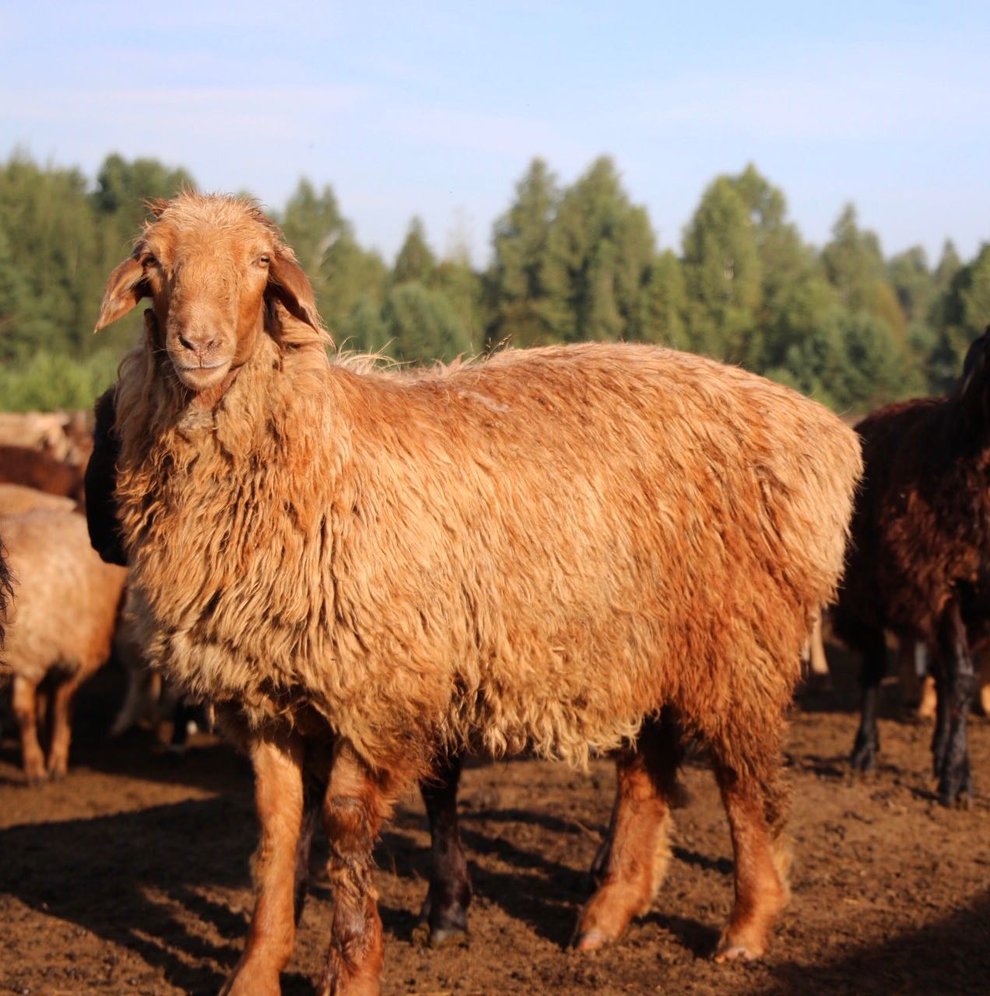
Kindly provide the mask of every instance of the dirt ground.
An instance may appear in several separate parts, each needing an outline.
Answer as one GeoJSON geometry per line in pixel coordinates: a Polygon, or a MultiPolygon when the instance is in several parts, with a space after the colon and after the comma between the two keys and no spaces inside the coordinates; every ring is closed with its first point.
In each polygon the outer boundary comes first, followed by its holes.
{"type": "MultiPolygon", "coordinates": [[[[590,993],[990,993],[990,721],[973,719],[971,744],[977,791],[969,811],[945,811],[934,802],[928,762],[929,726],[904,720],[894,687],[886,687],[880,771],[866,781],[850,781],[844,764],[856,724],[854,682],[840,664],[829,688],[803,691],[786,750],[794,796],[790,831],[794,839],[793,900],[764,963],[717,966],[709,958],[732,901],[731,854],[727,828],[710,775],[701,763],[686,768],[689,803],[677,812],[672,869],[653,907],[620,944],[592,955],[578,955],[566,946],[587,887],[586,871],[608,820],[614,783],[609,762],[595,762],[590,775],[532,760],[472,765],[463,778],[462,825],[476,891],[469,946],[427,951],[412,939],[428,867],[426,824],[418,798],[408,798],[378,846],[380,905],[386,933],[386,994],[590,993]]],[[[67,780],[31,790],[22,784],[16,746],[6,729],[0,759],[0,993],[213,994],[239,955],[250,907],[249,859],[256,837],[249,770],[224,744],[202,735],[181,759],[167,754],[142,730],[111,744],[104,735],[121,692],[120,676],[107,669],[81,695],[72,770],[67,780]]],[[[314,856],[315,887],[304,913],[295,956],[282,980],[285,994],[308,994],[321,966],[333,902],[314,856]]]]}

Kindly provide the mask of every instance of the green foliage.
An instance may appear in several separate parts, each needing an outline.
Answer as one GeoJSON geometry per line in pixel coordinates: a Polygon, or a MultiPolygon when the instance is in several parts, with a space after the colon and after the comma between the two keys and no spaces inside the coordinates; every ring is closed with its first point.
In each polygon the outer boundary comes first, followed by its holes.
{"type": "Polygon", "coordinates": [[[411,222],[404,242],[398,253],[391,278],[396,285],[408,281],[418,281],[424,284],[429,283],[436,265],[436,259],[426,240],[424,228],[421,219],[414,217],[411,222]]]}
{"type": "Polygon", "coordinates": [[[931,357],[932,376],[938,390],[947,391],[957,380],[968,345],[990,324],[990,244],[984,242],[977,256],[971,263],[956,270],[935,309],[937,334],[931,357]]]}
{"type": "MultiPolygon", "coordinates": [[[[318,307],[338,344],[349,350],[385,351],[408,363],[446,360],[505,344],[524,346],[591,340],[639,340],[705,353],[763,372],[842,410],[861,411],[901,396],[944,390],[956,380],[967,345],[990,322],[990,244],[965,263],[948,241],[933,271],[918,247],[885,261],[877,235],[860,227],[854,205],[845,206],[821,252],[804,242],[788,215],[785,195],[749,163],[739,174],[717,176],[707,187],[683,234],[681,252],[658,248],[647,212],[630,201],[613,160],[601,156],[572,184],[563,186],[544,161],[534,158],[516,186],[512,201],[493,226],[491,263],[482,273],[472,268],[466,253],[441,260],[431,249],[421,220],[414,217],[392,267],[360,245],[332,190],[301,179],[278,219],[312,282],[318,307]]],[[[87,406],[113,375],[116,362],[141,326],[138,312],[95,337],[91,333],[106,276],[129,248],[146,215],[146,202],[196,185],[188,172],[151,160],[108,155],[91,185],[78,170],[39,165],[16,151],[0,169],[0,408],[87,406]]]]}
{"type": "Polygon", "coordinates": [[[758,250],[755,228],[747,205],[735,183],[729,177],[718,177],[704,192],[700,205],[686,228],[683,247],[685,279],[689,301],[688,318],[691,340],[699,350],[717,358],[740,363],[750,354],[757,325],[757,310],[760,300],[762,270],[758,250]]]}
{"type": "Polygon", "coordinates": [[[416,281],[407,281],[389,290],[382,313],[383,324],[389,352],[399,360],[417,363],[427,363],[436,360],[449,361],[460,355],[473,353],[472,344],[453,307],[442,292],[431,290],[416,281]]]}
{"type": "Polygon", "coordinates": [[[517,347],[547,344],[554,341],[553,296],[546,277],[548,241],[560,198],[557,180],[541,159],[535,159],[516,187],[516,198],[508,211],[495,222],[493,238],[493,262],[488,274],[487,284],[491,306],[491,319],[488,325],[487,341],[490,346],[510,341],[517,347]]]}
{"type": "Polygon", "coordinates": [[[642,337],[643,331],[636,323],[644,317],[643,296],[656,243],[645,210],[632,204],[623,190],[613,161],[602,156],[562,195],[548,234],[542,276],[548,299],[545,312],[553,339],[560,341],[617,340],[626,337],[642,337]]]}
{"type": "Polygon", "coordinates": [[[96,397],[114,383],[120,357],[112,350],[102,350],[80,360],[62,354],[42,350],[21,361],[0,366],[0,410],[13,411],[72,409],[91,409],[96,397]]]}

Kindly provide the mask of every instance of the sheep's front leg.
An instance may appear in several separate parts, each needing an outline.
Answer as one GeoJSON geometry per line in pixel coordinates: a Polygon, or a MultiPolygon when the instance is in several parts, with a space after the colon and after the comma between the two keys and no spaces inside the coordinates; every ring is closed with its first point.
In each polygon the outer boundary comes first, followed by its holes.
{"type": "Polygon", "coordinates": [[[334,911],[327,963],[319,990],[324,995],[369,996],[380,992],[380,978],[384,957],[382,926],[377,907],[377,893],[374,887],[372,849],[380,827],[390,808],[390,803],[379,785],[346,741],[337,745],[323,811],[324,823],[330,847],[328,871],[334,891],[334,911]]]}
{"type": "Polygon", "coordinates": [[[255,775],[256,806],[261,830],[261,839],[254,857],[254,874],[256,885],[256,901],[245,952],[221,992],[227,996],[269,996],[280,992],[279,976],[291,956],[295,938],[296,872],[303,813],[303,745],[297,736],[254,740],[249,748],[255,775]]]}
{"type": "Polygon", "coordinates": [[[967,718],[976,685],[976,679],[965,626],[958,605],[953,602],[947,607],[940,626],[938,656],[938,703],[933,748],[934,769],[938,782],[939,801],[942,805],[967,804],[972,790],[967,741],[967,718]]]}
{"type": "Polygon", "coordinates": [[[29,784],[38,784],[46,778],[44,754],[38,740],[37,719],[38,713],[37,686],[20,675],[14,677],[12,693],[12,707],[19,726],[22,750],[22,765],[29,784]]]}
{"type": "Polygon", "coordinates": [[[429,821],[432,863],[429,888],[421,913],[431,946],[435,947],[465,938],[467,933],[467,909],[472,896],[472,889],[466,861],[459,834],[457,816],[457,794],[463,758],[458,754],[444,758],[438,762],[431,777],[422,781],[420,788],[429,821]]]}

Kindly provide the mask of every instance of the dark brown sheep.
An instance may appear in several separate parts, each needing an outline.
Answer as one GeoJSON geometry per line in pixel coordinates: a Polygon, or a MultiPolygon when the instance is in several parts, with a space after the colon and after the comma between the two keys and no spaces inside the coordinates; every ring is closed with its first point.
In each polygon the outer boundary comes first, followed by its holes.
{"type": "Polygon", "coordinates": [[[959,385],[946,397],[916,399],[888,406],[868,416],[855,427],[863,443],[865,474],[856,502],[845,574],[832,617],[835,634],[861,655],[862,715],[851,758],[854,769],[866,770],[874,766],[879,745],[876,714],[879,683],[886,670],[885,630],[912,645],[916,640],[932,649],[939,700],[932,749],[940,802],[947,805],[968,800],[972,789],[966,737],[966,719],[975,687],[973,649],[990,631],[990,402],[990,328],[969,347],[959,385]]]}

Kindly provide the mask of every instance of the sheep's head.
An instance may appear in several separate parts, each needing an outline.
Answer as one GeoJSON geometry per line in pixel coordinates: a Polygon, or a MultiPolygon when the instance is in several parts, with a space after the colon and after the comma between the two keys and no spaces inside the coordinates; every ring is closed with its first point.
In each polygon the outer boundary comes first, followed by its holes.
{"type": "Polygon", "coordinates": [[[956,388],[967,422],[971,428],[990,426],[990,325],[983,333],[971,343],[965,357],[962,376],[956,388]]]}
{"type": "Polygon", "coordinates": [[[259,336],[274,329],[274,301],[279,301],[292,315],[318,330],[320,326],[311,286],[279,231],[250,200],[237,198],[186,194],[152,205],[153,219],[147,224],[130,257],[117,266],[109,277],[96,326],[97,331],[131,311],[142,298],[151,298],[153,321],[149,324],[155,348],[164,349],[181,383],[196,393],[216,387],[251,356],[259,336]]]}

